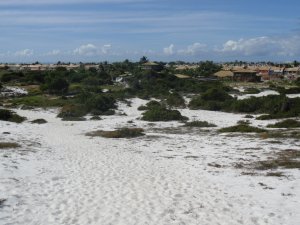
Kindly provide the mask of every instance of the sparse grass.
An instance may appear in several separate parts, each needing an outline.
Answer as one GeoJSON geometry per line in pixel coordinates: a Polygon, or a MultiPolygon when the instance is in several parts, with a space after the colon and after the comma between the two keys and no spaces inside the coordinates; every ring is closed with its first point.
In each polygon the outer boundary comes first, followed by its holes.
{"type": "Polygon", "coordinates": [[[30,122],[32,123],[39,124],[44,124],[48,122],[44,119],[36,119],[30,122]]]}
{"type": "Polygon", "coordinates": [[[65,99],[58,97],[53,97],[42,95],[37,95],[33,96],[29,96],[12,99],[10,102],[15,106],[23,105],[27,106],[44,108],[55,107],[61,107],[71,101],[70,99],[65,99]]]}
{"type": "Polygon", "coordinates": [[[293,130],[289,130],[285,131],[281,130],[279,131],[272,131],[266,132],[261,134],[261,138],[266,139],[270,138],[279,139],[284,139],[288,138],[293,139],[300,139],[300,132],[298,131],[293,130]]]}
{"type": "Polygon", "coordinates": [[[243,124],[238,124],[240,125],[230,126],[232,127],[227,127],[219,129],[219,132],[224,133],[238,132],[241,133],[261,133],[266,131],[266,130],[259,128],[243,124]]]}
{"type": "Polygon", "coordinates": [[[300,122],[296,120],[292,119],[287,119],[282,121],[281,121],[274,124],[270,124],[266,127],[273,128],[296,128],[300,127],[300,122]]]}
{"type": "Polygon", "coordinates": [[[300,160],[299,162],[300,156],[300,151],[298,150],[293,149],[289,149],[280,152],[276,154],[276,158],[266,160],[257,162],[255,168],[261,170],[266,170],[282,168],[287,169],[300,169],[300,160]]]}
{"type": "Polygon", "coordinates": [[[100,130],[92,132],[90,132],[86,134],[87,136],[96,137],[101,136],[99,137],[112,138],[132,138],[139,137],[145,135],[144,132],[145,131],[141,128],[122,128],[112,131],[106,131],[100,130]]]}
{"type": "Polygon", "coordinates": [[[216,125],[208,122],[206,121],[195,121],[197,120],[185,123],[185,125],[183,126],[190,127],[216,127],[216,125]]]}
{"type": "Polygon", "coordinates": [[[0,149],[14,148],[18,148],[21,147],[18,143],[10,142],[0,142],[0,149]]]}

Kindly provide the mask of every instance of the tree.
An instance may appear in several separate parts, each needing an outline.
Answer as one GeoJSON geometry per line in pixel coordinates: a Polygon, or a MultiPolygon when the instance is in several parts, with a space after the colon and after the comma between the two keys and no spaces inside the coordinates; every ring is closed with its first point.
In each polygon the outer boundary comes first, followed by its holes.
{"type": "Polygon", "coordinates": [[[139,63],[142,64],[149,62],[148,58],[146,56],[142,56],[140,59],[139,63]]]}

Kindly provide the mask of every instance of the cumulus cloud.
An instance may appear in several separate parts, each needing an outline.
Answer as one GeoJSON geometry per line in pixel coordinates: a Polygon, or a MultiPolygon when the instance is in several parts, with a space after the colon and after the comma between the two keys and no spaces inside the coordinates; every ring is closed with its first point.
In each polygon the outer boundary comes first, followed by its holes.
{"type": "Polygon", "coordinates": [[[266,56],[273,55],[294,56],[300,54],[300,36],[284,37],[268,37],[264,36],[262,37],[250,38],[250,39],[230,40],[223,44],[223,48],[217,51],[228,54],[240,56],[266,56]]]}
{"type": "Polygon", "coordinates": [[[29,49],[26,49],[22,50],[15,52],[15,56],[25,57],[33,55],[33,50],[29,49]]]}
{"type": "Polygon", "coordinates": [[[178,51],[179,54],[192,55],[197,55],[206,51],[207,51],[206,48],[207,46],[205,44],[197,43],[199,42],[195,43],[191,45],[190,45],[186,47],[188,48],[184,49],[178,51]]]}
{"type": "Polygon", "coordinates": [[[163,50],[164,54],[169,55],[173,55],[174,53],[174,44],[171,44],[170,46],[163,48],[163,50]]]}
{"type": "Polygon", "coordinates": [[[76,56],[77,55],[92,56],[97,54],[98,50],[98,49],[95,45],[91,44],[85,44],[87,45],[82,45],[74,50],[73,52],[76,56]]]}

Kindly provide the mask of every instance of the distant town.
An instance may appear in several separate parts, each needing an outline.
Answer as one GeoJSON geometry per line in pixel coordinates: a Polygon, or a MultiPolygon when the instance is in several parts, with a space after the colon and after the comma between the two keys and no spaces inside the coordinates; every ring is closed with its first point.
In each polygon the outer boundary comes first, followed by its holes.
{"type": "MultiPolygon", "coordinates": [[[[204,77],[212,79],[253,82],[279,80],[297,80],[300,76],[300,63],[296,61],[292,63],[287,63],[279,64],[270,62],[254,63],[250,63],[239,61],[227,63],[219,63],[219,70],[204,77]]],[[[58,67],[67,70],[65,71],[92,70],[98,71],[103,64],[108,64],[107,62],[99,63],[62,63],[60,61],[54,64],[44,64],[37,62],[30,64],[10,64],[6,63],[0,64],[0,70],[8,70],[14,72],[39,71],[55,71],[58,67]]],[[[147,60],[140,64],[141,69],[159,72],[165,69],[169,69],[175,72],[175,76],[182,79],[189,79],[194,77],[188,71],[197,71],[197,70],[203,62],[198,63],[174,62],[169,63],[159,62],[152,62],[147,60]]],[[[116,78],[116,81],[122,81],[122,78],[131,75],[128,71],[123,74],[119,74],[120,76],[116,78]]],[[[197,78],[201,77],[202,73],[197,74],[197,78]]]]}

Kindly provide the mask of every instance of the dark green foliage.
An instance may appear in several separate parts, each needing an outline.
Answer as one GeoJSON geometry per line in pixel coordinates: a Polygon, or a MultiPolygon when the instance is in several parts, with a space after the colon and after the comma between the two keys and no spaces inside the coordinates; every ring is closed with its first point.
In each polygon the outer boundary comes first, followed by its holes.
{"type": "Polygon", "coordinates": [[[24,76],[25,75],[21,72],[10,72],[6,71],[6,72],[2,74],[0,81],[4,83],[13,81],[17,81],[22,80],[22,79],[24,76]]]}
{"type": "Polygon", "coordinates": [[[257,94],[261,92],[259,89],[255,88],[251,87],[253,88],[248,88],[243,92],[246,94],[257,94]]]}
{"type": "Polygon", "coordinates": [[[253,118],[255,117],[253,115],[249,115],[249,114],[244,117],[250,119],[253,118]]]}
{"type": "Polygon", "coordinates": [[[48,90],[50,93],[61,94],[67,93],[69,85],[69,84],[66,79],[59,77],[55,77],[53,78],[48,78],[45,85],[42,86],[42,90],[48,90]]]}
{"type": "Polygon", "coordinates": [[[205,101],[224,101],[229,100],[234,98],[228,94],[224,89],[212,88],[213,89],[209,89],[201,95],[201,98],[205,101]]]}
{"type": "Polygon", "coordinates": [[[116,103],[115,99],[109,96],[103,95],[94,95],[90,97],[92,98],[87,99],[85,103],[85,105],[88,111],[94,113],[92,114],[98,115],[102,114],[116,107],[115,103],[116,103]]]}
{"type": "Polygon", "coordinates": [[[249,126],[250,125],[241,124],[240,125],[230,126],[232,127],[221,128],[219,131],[219,132],[224,133],[232,132],[247,133],[258,133],[265,132],[266,130],[255,127],[249,126]]]}
{"type": "Polygon", "coordinates": [[[177,110],[171,110],[162,106],[160,107],[156,107],[148,109],[148,111],[144,112],[142,118],[142,120],[149,121],[164,121],[183,120],[187,120],[188,118],[181,115],[181,113],[177,110]]]}
{"type": "Polygon", "coordinates": [[[10,110],[4,109],[0,109],[0,120],[8,121],[10,122],[21,123],[27,119],[24,117],[22,117],[10,110]]]}
{"type": "Polygon", "coordinates": [[[144,132],[145,131],[141,128],[122,128],[114,131],[103,131],[101,130],[92,132],[85,134],[88,136],[96,137],[99,136],[107,138],[132,138],[139,137],[145,135],[144,132]]]}
{"type": "Polygon", "coordinates": [[[71,101],[67,99],[57,98],[51,98],[41,95],[37,95],[35,96],[28,96],[12,99],[11,102],[14,105],[22,105],[32,107],[40,107],[44,108],[53,107],[61,107],[64,105],[69,103],[71,101]]]}
{"type": "Polygon", "coordinates": [[[170,94],[167,98],[166,101],[167,105],[170,107],[184,108],[185,106],[185,101],[183,97],[179,94],[175,92],[175,93],[170,94]]]}
{"type": "Polygon", "coordinates": [[[44,124],[48,122],[44,119],[36,119],[30,122],[32,123],[39,124],[44,124]]]}
{"type": "Polygon", "coordinates": [[[67,119],[81,118],[83,116],[87,113],[86,109],[80,105],[77,105],[71,104],[69,105],[64,105],[61,109],[59,115],[58,113],[58,117],[62,118],[66,120],[67,119]]]}
{"type": "Polygon", "coordinates": [[[190,101],[189,106],[190,109],[203,109],[217,111],[224,109],[233,98],[223,89],[211,88],[206,91],[206,92],[199,96],[195,97],[190,101]]]}
{"type": "Polygon", "coordinates": [[[300,127],[300,122],[296,120],[292,119],[288,119],[281,121],[274,124],[271,124],[266,127],[273,128],[296,128],[300,127]]]}
{"type": "Polygon", "coordinates": [[[211,123],[209,123],[206,121],[191,121],[193,122],[188,122],[183,126],[192,127],[216,127],[216,125],[211,123]]]}

